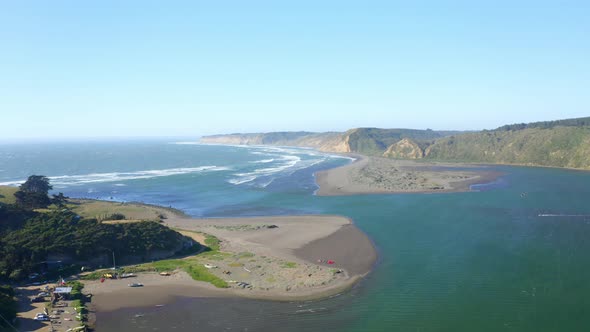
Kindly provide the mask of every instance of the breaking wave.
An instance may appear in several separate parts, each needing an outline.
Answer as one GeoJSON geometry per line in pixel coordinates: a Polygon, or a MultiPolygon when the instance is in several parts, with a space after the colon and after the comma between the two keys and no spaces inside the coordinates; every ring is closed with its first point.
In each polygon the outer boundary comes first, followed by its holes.
{"type": "MultiPolygon", "coordinates": [[[[116,182],[131,180],[152,178],[195,173],[229,170],[230,168],[226,167],[212,166],[199,166],[201,167],[183,168],[176,168],[157,170],[149,170],[126,172],[94,173],[82,175],[49,176],[51,183],[56,186],[72,186],[93,183],[116,182]]],[[[22,184],[25,180],[19,180],[17,181],[2,182],[0,185],[9,185],[13,186],[22,184]]],[[[119,182],[117,185],[122,186],[119,182]]]]}
{"type": "Polygon", "coordinates": [[[234,178],[227,180],[228,183],[236,185],[247,184],[251,184],[263,188],[268,186],[277,178],[291,175],[296,171],[307,168],[327,160],[331,156],[310,151],[271,147],[264,147],[251,152],[250,154],[267,156],[272,158],[250,162],[256,164],[268,164],[273,163],[272,167],[266,167],[252,170],[248,172],[243,172],[232,174],[234,178]]]}

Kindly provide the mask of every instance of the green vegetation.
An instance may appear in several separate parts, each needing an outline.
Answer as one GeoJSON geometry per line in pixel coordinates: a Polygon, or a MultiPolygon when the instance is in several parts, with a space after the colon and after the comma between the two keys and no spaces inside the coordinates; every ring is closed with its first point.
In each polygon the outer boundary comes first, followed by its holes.
{"type": "MultiPolygon", "coordinates": [[[[40,206],[41,199],[24,197],[32,193],[37,197],[42,192],[49,201],[46,193],[51,187],[45,176],[32,176],[15,192],[16,197],[15,204],[0,203],[0,280],[21,280],[31,273],[47,271],[66,275],[78,272],[81,264],[99,265],[105,262],[111,263],[111,256],[113,252],[122,260],[129,256],[133,260],[151,260],[151,254],[155,252],[186,253],[195,253],[201,245],[189,246],[189,241],[181,234],[153,221],[145,221],[129,223],[102,223],[94,219],[85,219],[67,208],[67,197],[60,195],[54,195],[53,206],[48,209],[42,209],[42,213],[30,208],[40,206]],[[56,257],[55,261],[61,261],[65,268],[51,262],[51,257],[56,257]]],[[[126,217],[117,211],[108,215],[113,219],[121,219],[126,217]]],[[[219,244],[212,237],[209,242],[219,244]]],[[[8,192],[4,188],[3,193],[8,192]]]]}
{"type": "Polygon", "coordinates": [[[7,285],[0,285],[0,315],[5,318],[0,320],[0,330],[7,329],[7,331],[9,326],[5,319],[10,323],[16,317],[17,309],[17,304],[14,298],[14,292],[13,288],[7,285]]]}
{"type": "Polygon", "coordinates": [[[14,194],[18,189],[19,188],[8,186],[0,186],[0,204],[14,204],[16,203],[16,199],[14,195],[14,194]]]}
{"type": "Polygon", "coordinates": [[[565,127],[581,127],[590,126],[590,117],[586,117],[582,118],[577,118],[560,120],[552,121],[546,121],[530,123],[526,124],[524,123],[501,126],[497,130],[511,131],[516,130],[520,130],[532,128],[549,129],[560,126],[565,127]]]}
{"type": "Polygon", "coordinates": [[[286,268],[293,268],[297,267],[297,263],[293,262],[284,262],[281,266],[281,267],[286,268]]]}
{"type": "Polygon", "coordinates": [[[207,234],[206,233],[205,244],[210,250],[215,252],[220,250],[220,243],[219,239],[214,236],[207,234]]]}
{"type": "Polygon", "coordinates": [[[48,195],[48,193],[52,188],[47,177],[38,175],[30,175],[25,183],[21,184],[18,191],[13,194],[16,199],[16,204],[21,207],[28,209],[45,208],[51,204],[51,201],[48,195]]]}
{"type": "Polygon", "coordinates": [[[536,126],[532,126],[526,129],[485,131],[444,138],[436,141],[432,146],[427,149],[426,157],[430,159],[458,161],[534,165],[590,169],[590,127],[558,126],[543,128],[536,126]]]}
{"type": "MultiPolygon", "coordinates": [[[[194,280],[208,282],[219,288],[226,288],[230,286],[222,279],[209,272],[209,271],[203,264],[203,259],[210,260],[222,260],[230,256],[230,254],[217,251],[220,241],[215,237],[208,234],[207,241],[213,247],[208,247],[208,251],[202,253],[196,256],[192,256],[181,259],[172,259],[162,260],[150,263],[146,263],[133,266],[128,266],[118,270],[119,273],[157,272],[168,272],[176,270],[183,270],[189,274],[194,280]]],[[[81,279],[86,280],[96,280],[101,278],[104,273],[111,273],[112,270],[105,269],[98,271],[94,271],[83,276],[81,279]]],[[[249,253],[241,253],[245,257],[251,257],[249,253]]]]}
{"type": "Polygon", "coordinates": [[[405,138],[410,139],[421,146],[425,146],[435,139],[450,135],[460,133],[458,132],[442,132],[430,130],[395,129],[363,128],[358,128],[347,132],[349,138],[348,143],[351,151],[361,153],[368,155],[382,155],[389,146],[396,143],[405,138]]]}
{"type": "Polygon", "coordinates": [[[324,151],[342,152],[349,151],[374,156],[382,156],[388,148],[404,139],[410,140],[410,144],[396,148],[395,145],[385,156],[396,158],[421,158],[445,161],[513,164],[590,169],[590,117],[507,125],[494,129],[477,132],[439,131],[429,130],[359,128],[350,130],[344,133],[285,133],[245,134],[222,135],[203,137],[201,141],[220,143],[261,144],[314,147],[324,151]]]}
{"type": "Polygon", "coordinates": [[[411,139],[423,148],[432,143],[435,139],[447,136],[462,133],[457,131],[444,131],[400,129],[356,128],[343,133],[330,132],[326,133],[294,132],[280,132],[249,134],[239,134],[206,136],[201,139],[205,142],[238,143],[243,144],[258,144],[313,147],[325,150],[330,151],[332,147],[348,144],[350,151],[370,155],[380,155],[384,153],[389,146],[405,138],[411,139]]]}
{"type": "Polygon", "coordinates": [[[87,300],[86,296],[81,292],[84,286],[81,282],[77,281],[70,281],[66,284],[72,288],[72,292],[71,290],[70,296],[73,300],[71,305],[72,305],[77,313],[76,318],[79,321],[85,323],[88,319],[88,311],[86,307],[87,300]]]}
{"type": "Polygon", "coordinates": [[[67,207],[77,214],[84,218],[88,218],[100,220],[116,220],[119,218],[118,214],[124,216],[126,220],[136,221],[140,220],[161,221],[163,216],[161,212],[164,208],[155,207],[143,204],[133,203],[108,202],[96,200],[91,200],[69,199],[67,205],[67,207]]]}
{"type": "Polygon", "coordinates": [[[57,211],[48,213],[41,213],[28,220],[20,229],[10,232],[0,240],[0,278],[20,279],[24,274],[39,270],[39,263],[46,260],[49,254],[53,254],[69,258],[72,262],[91,261],[98,257],[109,257],[113,251],[120,257],[132,255],[148,260],[151,252],[155,250],[178,251],[183,245],[184,237],[180,234],[155,222],[150,221],[133,223],[113,224],[105,224],[92,219],[82,219],[74,213],[67,211],[57,211]]]}

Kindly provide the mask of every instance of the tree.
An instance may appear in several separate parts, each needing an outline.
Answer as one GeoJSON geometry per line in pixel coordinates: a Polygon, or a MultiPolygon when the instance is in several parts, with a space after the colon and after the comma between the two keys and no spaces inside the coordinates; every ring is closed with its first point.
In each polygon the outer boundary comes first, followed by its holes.
{"type": "Polygon", "coordinates": [[[27,181],[20,186],[20,190],[29,193],[44,193],[46,196],[50,190],[54,188],[49,184],[49,180],[47,177],[39,175],[32,175],[28,177],[27,181]]]}
{"type": "Polygon", "coordinates": [[[65,195],[61,192],[59,192],[58,195],[53,195],[53,198],[51,199],[52,203],[59,207],[63,207],[69,198],[70,197],[64,196],[65,195]]]}
{"type": "Polygon", "coordinates": [[[19,189],[14,195],[16,199],[16,204],[25,208],[31,209],[40,208],[44,208],[51,204],[51,201],[48,196],[48,192],[53,188],[50,184],[47,177],[39,175],[30,175],[26,182],[21,185],[19,189]]]}

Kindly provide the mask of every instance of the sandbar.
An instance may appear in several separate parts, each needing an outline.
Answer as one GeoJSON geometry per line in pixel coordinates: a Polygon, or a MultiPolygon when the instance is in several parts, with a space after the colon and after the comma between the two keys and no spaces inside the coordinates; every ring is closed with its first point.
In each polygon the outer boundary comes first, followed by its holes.
{"type": "Polygon", "coordinates": [[[221,240],[220,249],[224,256],[213,259],[204,258],[202,263],[214,265],[210,272],[229,282],[231,288],[221,289],[207,283],[193,280],[186,272],[180,270],[172,271],[171,276],[161,276],[156,273],[141,273],[132,281],[144,284],[141,288],[128,287],[129,280],[86,281],[84,291],[92,295],[93,310],[110,311],[125,307],[149,306],[168,303],[178,296],[201,297],[223,297],[232,296],[279,301],[310,300],[323,298],[339,293],[351,287],[371,270],[377,258],[376,250],[370,239],[347,218],[339,216],[323,215],[256,217],[240,218],[219,218],[203,219],[191,218],[168,211],[163,211],[166,215],[165,224],[188,235],[191,231],[198,235],[204,233],[213,235],[221,240]],[[241,288],[236,282],[246,282],[254,287],[250,288],[241,288]]]}
{"type": "Polygon", "coordinates": [[[315,173],[316,182],[319,187],[315,195],[324,196],[353,195],[360,194],[454,192],[470,191],[470,185],[490,182],[500,176],[499,172],[490,171],[481,166],[433,162],[419,162],[408,160],[400,160],[378,157],[371,157],[360,155],[353,155],[356,159],[352,163],[336,168],[315,173]]]}

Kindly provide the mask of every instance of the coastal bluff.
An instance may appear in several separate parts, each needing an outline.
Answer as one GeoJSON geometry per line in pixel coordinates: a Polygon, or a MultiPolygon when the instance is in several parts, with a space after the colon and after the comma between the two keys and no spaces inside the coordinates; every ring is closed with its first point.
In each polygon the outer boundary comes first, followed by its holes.
{"type": "Polygon", "coordinates": [[[492,130],[470,131],[452,131],[405,129],[356,128],[341,132],[314,133],[310,132],[279,132],[204,136],[200,139],[200,143],[217,144],[293,146],[300,147],[313,148],[323,152],[340,153],[353,153],[376,157],[384,157],[394,159],[423,159],[429,161],[457,162],[535,166],[555,167],[590,170],[590,117],[581,118],[506,125],[492,130]]]}

